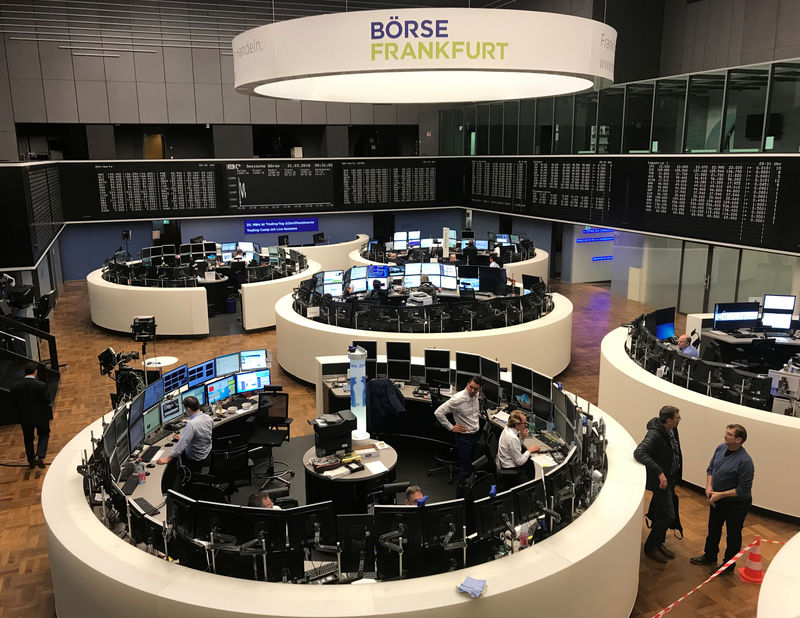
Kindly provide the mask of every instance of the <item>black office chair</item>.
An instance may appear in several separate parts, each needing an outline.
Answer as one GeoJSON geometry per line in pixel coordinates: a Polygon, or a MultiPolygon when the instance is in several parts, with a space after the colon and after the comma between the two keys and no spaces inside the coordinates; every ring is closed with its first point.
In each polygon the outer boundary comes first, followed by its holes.
{"type": "Polygon", "coordinates": [[[521,483],[522,479],[521,471],[517,468],[509,469],[502,468],[496,465],[499,443],[499,432],[495,430],[490,430],[487,440],[487,445],[492,462],[495,462],[496,470],[496,475],[498,483],[498,491],[504,491],[513,487],[521,483]]]}
{"type": "Polygon", "coordinates": [[[249,484],[251,476],[250,470],[249,447],[246,443],[231,450],[225,449],[211,452],[210,476],[211,484],[219,486],[226,485],[225,494],[229,495],[238,491],[237,481],[244,481],[243,485],[249,484]]]}
{"type": "Polygon", "coordinates": [[[290,425],[294,419],[288,417],[288,393],[278,392],[259,393],[259,406],[251,422],[255,424],[255,429],[249,440],[249,446],[252,453],[258,450],[263,450],[266,456],[264,461],[253,468],[253,476],[263,481],[261,490],[274,480],[289,486],[291,482],[284,477],[288,474],[292,478],[295,473],[287,463],[274,460],[273,449],[290,440],[290,425]],[[284,469],[276,473],[275,469],[276,465],[284,466],[284,469]]]}

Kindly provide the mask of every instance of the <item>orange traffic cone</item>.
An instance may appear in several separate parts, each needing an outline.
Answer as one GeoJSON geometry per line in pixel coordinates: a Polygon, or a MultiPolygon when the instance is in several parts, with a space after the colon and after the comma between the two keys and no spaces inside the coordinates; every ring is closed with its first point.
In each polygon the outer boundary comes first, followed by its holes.
{"type": "Polygon", "coordinates": [[[756,536],[755,542],[748,555],[746,565],[738,570],[739,575],[741,580],[745,582],[756,583],[761,583],[764,575],[762,569],[760,549],[760,537],[756,536]]]}

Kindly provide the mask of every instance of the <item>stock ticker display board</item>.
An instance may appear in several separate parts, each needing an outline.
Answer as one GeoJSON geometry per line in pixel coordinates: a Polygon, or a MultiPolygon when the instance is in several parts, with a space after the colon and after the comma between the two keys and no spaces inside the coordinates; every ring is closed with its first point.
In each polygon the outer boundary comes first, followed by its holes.
{"type": "Polygon", "coordinates": [[[451,157],[423,157],[359,159],[273,159],[134,162],[59,162],[63,208],[66,221],[163,218],[403,209],[459,206],[566,222],[594,225],[796,253],[800,253],[800,240],[794,232],[800,223],[800,211],[793,202],[800,193],[800,156],[763,154],[758,156],[634,155],[451,157]]]}

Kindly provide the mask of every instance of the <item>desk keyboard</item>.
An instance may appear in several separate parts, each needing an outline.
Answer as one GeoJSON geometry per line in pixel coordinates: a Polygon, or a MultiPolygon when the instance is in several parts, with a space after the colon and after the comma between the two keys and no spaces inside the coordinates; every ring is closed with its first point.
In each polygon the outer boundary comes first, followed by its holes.
{"type": "Polygon", "coordinates": [[[337,562],[327,562],[318,567],[305,572],[305,579],[310,582],[324,577],[329,575],[336,574],[338,570],[337,562]]]}
{"type": "Polygon", "coordinates": [[[164,439],[172,434],[173,432],[166,429],[163,429],[150,436],[144,441],[147,446],[156,444],[160,442],[164,439]]]}
{"type": "Polygon", "coordinates": [[[131,474],[122,487],[122,492],[127,496],[132,495],[139,483],[138,476],[131,474]]]}
{"type": "Polygon", "coordinates": [[[160,450],[160,446],[150,446],[142,452],[141,457],[142,461],[146,463],[150,462],[160,450]]]}
{"type": "Polygon", "coordinates": [[[140,497],[133,500],[143,510],[145,514],[150,515],[155,515],[161,512],[144,498],[140,497]]]}
{"type": "Polygon", "coordinates": [[[546,432],[542,432],[535,436],[553,450],[560,450],[564,443],[559,438],[556,434],[546,432]]]}

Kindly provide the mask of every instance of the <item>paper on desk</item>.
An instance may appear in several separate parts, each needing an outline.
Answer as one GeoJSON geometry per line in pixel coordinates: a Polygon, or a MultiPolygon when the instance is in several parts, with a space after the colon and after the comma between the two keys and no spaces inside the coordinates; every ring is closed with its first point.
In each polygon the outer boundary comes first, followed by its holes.
{"type": "Polygon", "coordinates": [[[372,474],[377,474],[382,473],[388,471],[388,468],[380,461],[376,461],[374,462],[365,462],[365,468],[372,474]]]}
{"type": "Polygon", "coordinates": [[[503,411],[499,411],[501,412],[497,412],[494,416],[494,420],[495,419],[503,423],[507,423],[509,416],[508,412],[503,411]]]}
{"type": "Polygon", "coordinates": [[[557,465],[557,463],[551,456],[547,454],[540,453],[532,455],[533,461],[541,467],[549,467],[557,465]]]}
{"type": "Polygon", "coordinates": [[[351,473],[346,467],[340,465],[340,467],[323,472],[323,475],[327,477],[334,478],[351,473]]]}

